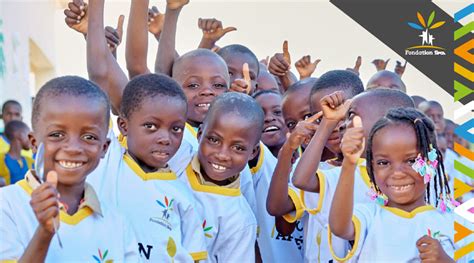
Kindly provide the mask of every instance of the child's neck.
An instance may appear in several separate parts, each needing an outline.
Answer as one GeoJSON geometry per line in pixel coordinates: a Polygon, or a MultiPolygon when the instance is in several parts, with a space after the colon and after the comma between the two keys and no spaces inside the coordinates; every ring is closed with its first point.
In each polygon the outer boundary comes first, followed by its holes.
{"type": "Polygon", "coordinates": [[[8,152],[8,154],[12,159],[19,160],[21,159],[21,152],[22,148],[20,142],[19,144],[16,140],[12,140],[10,144],[10,148],[8,152]]]}
{"type": "Polygon", "coordinates": [[[132,153],[129,150],[128,153],[133,160],[137,163],[144,172],[149,173],[155,172],[164,167],[152,167],[148,165],[139,159],[132,153]]]}
{"type": "Polygon", "coordinates": [[[387,205],[389,207],[393,207],[404,211],[409,213],[419,207],[427,205],[423,197],[411,203],[407,204],[399,204],[394,202],[390,200],[388,200],[387,205]]]}
{"type": "Polygon", "coordinates": [[[57,185],[57,189],[60,195],[59,201],[66,205],[67,209],[67,214],[72,215],[77,212],[79,207],[80,203],[84,196],[85,186],[85,181],[80,183],[72,186],[68,186],[60,184],[57,185]]]}
{"type": "Polygon", "coordinates": [[[198,127],[203,123],[195,121],[194,121],[190,119],[187,119],[187,123],[189,123],[192,127],[196,128],[200,128],[198,127]]]}

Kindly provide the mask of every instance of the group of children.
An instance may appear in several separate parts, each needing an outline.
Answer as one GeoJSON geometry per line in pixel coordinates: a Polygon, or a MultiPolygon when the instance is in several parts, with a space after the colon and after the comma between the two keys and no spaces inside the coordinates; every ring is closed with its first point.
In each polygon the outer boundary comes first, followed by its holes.
{"type": "Polygon", "coordinates": [[[387,71],[382,60],[373,61],[378,71],[365,87],[357,74],[361,61],[359,57],[354,68],[326,72],[318,78],[311,77],[319,61],[306,56],[295,63],[300,80],[290,70],[291,61],[286,41],[281,52],[261,62],[250,49],[242,45],[216,46],[217,40],[235,28],[223,28],[222,23],[214,19],[199,19],[203,35],[198,49],[179,55],[175,50],[175,38],[179,13],[189,0],[168,0],[165,15],[150,7],[148,0],[132,0],[126,42],[127,76],[117,64],[115,51],[121,40],[121,31],[103,25],[104,0],[73,0],[65,11],[67,25],[86,36],[88,80],[78,77],[68,76],[52,79],[41,88],[33,102],[32,132],[21,121],[21,106],[9,101],[2,108],[8,152],[0,156],[6,164],[0,173],[8,186],[0,189],[1,236],[0,259],[24,262],[114,261],[123,262],[341,262],[452,262],[455,248],[452,211],[458,203],[453,199],[449,182],[453,177],[453,143],[462,143],[453,133],[455,124],[444,119],[441,104],[427,100],[415,107],[416,98],[409,97],[401,77],[405,68],[398,62],[395,72],[387,71]],[[146,66],[148,31],[160,42],[153,74],[146,66]],[[22,159],[21,149],[28,150],[31,146],[35,154],[35,166],[31,159],[22,159]],[[20,107],[16,120],[6,113],[20,107]],[[116,125],[111,122],[110,112],[118,116],[116,125]],[[438,145],[444,138],[446,147],[438,145]],[[12,169],[12,162],[21,167],[12,169]]]}

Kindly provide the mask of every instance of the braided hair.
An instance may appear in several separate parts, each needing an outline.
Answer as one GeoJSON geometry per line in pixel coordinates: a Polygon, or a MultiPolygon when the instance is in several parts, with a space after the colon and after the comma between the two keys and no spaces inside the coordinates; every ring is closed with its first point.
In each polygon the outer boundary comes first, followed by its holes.
{"type": "MultiPolygon", "coordinates": [[[[373,159],[372,149],[373,139],[376,133],[381,130],[381,129],[390,125],[407,125],[412,127],[415,131],[417,139],[417,149],[423,158],[427,158],[431,147],[436,150],[438,163],[437,172],[433,179],[434,179],[435,202],[436,202],[435,206],[438,206],[438,198],[440,194],[450,195],[451,192],[449,186],[443,163],[443,157],[437,145],[435,127],[433,122],[425,115],[416,109],[410,108],[393,108],[381,119],[375,123],[369,135],[366,153],[368,174],[377,192],[380,191],[375,182],[375,178],[372,165],[373,159]]],[[[425,201],[430,204],[430,182],[428,182],[426,189],[425,201]]]]}

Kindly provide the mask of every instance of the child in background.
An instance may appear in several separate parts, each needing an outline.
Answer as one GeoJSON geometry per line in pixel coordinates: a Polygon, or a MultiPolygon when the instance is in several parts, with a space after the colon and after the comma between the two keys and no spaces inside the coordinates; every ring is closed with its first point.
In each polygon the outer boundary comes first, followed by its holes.
{"type": "MultiPolygon", "coordinates": [[[[0,227],[1,246],[0,247],[0,260],[17,260],[21,262],[82,262],[95,260],[100,261],[111,260],[121,262],[140,262],[136,247],[135,236],[120,214],[110,209],[98,199],[92,186],[84,182],[86,178],[97,166],[101,157],[105,156],[108,146],[107,134],[110,108],[107,96],[93,83],[82,78],[68,76],[50,80],[39,90],[33,105],[32,118],[33,132],[28,136],[33,147],[38,148],[41,143],[44,147],[44,169],[38,174],[32,170],[28,171],[24,179],[13,185],[0,189],[0,212],[2,216],[0,227]]],[[[91,8],[95,4],[91,0],[91,8]]]]}
{"type": "Polygon", "coordinates": [[[5,185],[13,184],[22,179],[23,179],[28,170],[32,168],[33,161],[30,157],[22,155],[22,151],[26,151],[30,150],[30,143],[28,139],[28,135],[30,131],[29,127],[21,121],[14,120],[7,123],[5,130],[5,135],[10,143],[10,150],[6,153],[0,153],[0,175],[5,181],[5,185]]]}
{"type": "MultiPolygon", "coordinates": [[[[22,109],[21,105],[18,101],[12,100],[7,100],[2,106],[2,117],[5,129],[7,125],[10,121],[22,121],[22,109]]],[[[5,132],[0,134],[0,153],[7,153],[10,148],[10,142],[6,136],[5,132]]],[[[22,155],[33,159],[33,154],[31,150],[22,150],[22,155]]]]}
{"type": "Polygon", "coordinates": [[[419,106],[419,110],[423,113],[427,115],[434,123],[436,127],[436,130],[437,134],[444,134],[445,125],[444,116],[444,112],[442,106],[438,102],[434,101],[428,101],[421,103],[419,106]]]}
{"type": "Polygon", "coordinates": [[[419,109],[419,106],[422,102],[427,101],[424,97],[416,95],[411,96],[412,100],[413,99],[415,106],[416,109],[419,109]]]}
{"type": "Polygon", "coordinates": [[[437,147],[435,128],[432,122],[425,116],[416,110],[407,108],[397,108],[389,111],[386,116],[375,123],[367,140],[367,167],[370,181],[374,186],[374,194],[385,202],[381,203],[357,204],[355,197],[358,188],[354,188],[354,176],[358,161],[365,147],[365,123],[356,115],[352,120],[352,125],[346,130],[341,147],[344,155],[344,159],[339,179],[332,203],[329,219],[330,231],[343,239],[355,242],[350,252],[343,258],[335,257],[337,261],[364,262],[379,262],[386,261],[409,262],[417,261],[454,262],[452,258],[455,250],[453,236],[453,215],[449,209],[454,209],[450,195],[450,189],[443,169],[441,153],[437,147]],[[435,207],[429,204],[430,195],[437,197],[435,206],[439,205],[442,211],[437,211],[435,207]],[[430,192],[430,182],[438,185],[434,192],[430,192]]]}
{"type": "Polygon", "coordinates": [[[264,65],[260,63],[260,69],[259,74],[257,80],[257,85],[256,89],[254,93],[265,90],[271,90],[281,94],[281,92],[274,76],[268,72],[264,65]]]}
{"type": "Polygon", "coordinates": [[[402,80],[401,80],[400,76],[393,72],[392,71],[382,70],[383,71],[379,71],[370,78],[367,84],[367,89],[372,89],[378,87],[383,87],[393,89],[397,89],[406,93],[406,87],[402,80]]]}
{"type": "Polygon", "coordinates": [[[204,219],[203,226],[205,232],[209,256],[209,262],[255,262],[255,246],[257,225],[254,213],[240,191],[241,171],[247,166],[247,162],[255,157],[263,128],[263,113],[259,105],[248,95],[233,92],[223,94],[214,101],[198,133],[200,143],[198,151],[188,166],[184,175],[179,177],[186,182],[192,190],[197,201],[200,205],[202,215],[204,219]]]}

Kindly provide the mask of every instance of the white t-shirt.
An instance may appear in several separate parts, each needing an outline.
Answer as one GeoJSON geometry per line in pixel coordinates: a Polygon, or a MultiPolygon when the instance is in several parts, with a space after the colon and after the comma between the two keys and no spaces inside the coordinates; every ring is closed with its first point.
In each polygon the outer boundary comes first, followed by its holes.
{"type": "Polygon", "coordinates": [[[253,176],[257,205],[257,212],[256,216],[259,230],[257,236],[257,240],[263,262],[302,262],[303,240],[303,226],[299,221],[294,231],[290,236],[286,237],[278,233],[275,226],[275,217],[270,215],[267,211],[266,206],[266,202],[274,169],[277,163],[277,157],[276,159],[264,144],[260,143],[260,152],[256,167],[251,169],[253,176]]]}
{"type": "Polygon", "coordinates": [[[199,204],[198,208],[203,219],[202,226],[205,234],[208,251],[208,257],[207,262],[255,262],[255,248],[257,224],[255,217],[246,199],[242,196],[240,188],[231,188],[201,184],[198,177],[199,168],[193,169],[191,161],[186,170],[186,174],[180,177],[192,190],[195,198],[199,204]]]}
{"type": "MultiPolygon", "coordinates": [[[[356,204],[354,208],[353,222],[355,227],[355,238],[353,247],[349,253],[343,260],[349,260],[346,262],[422,262],[419,258],[419,252],[416,246],[416,242],[423,236],[428,234],[428,228],[431,232],[431,235],[439,231],[438,239],[447,254],[453,257],[454,251],[458,247],[454,245],[453,213],[441,213],[432,206],[428,205],[417,208],[410,213],[396,208],[381,206],[373,203],[371,204],[356,204]]],[[[337,260],[342,260],[342,258],[337,258],[337,260]]]]}
{"type": "Polygon", "coordinates": [[[143,261],[158,262],[171,262],[172,258],[176,262],[190,262],[207,258],[204,236],[202,229],[200,217],[195,206],[195,201],[191,192],[177,177],[171,170],[146,173],[140,167],[118,144],[118,140],[112,140],[110,152],[100,165],[99,170],[95,171],[89,176],[88,181],[95,186],[99,195],[105,202],[113,205],[130,220],[138,241],[137,248],[143,261]],[[98,173],[101,169],[105,169],[106,172],[98,173]]]}
{"type": "MultiPolygon", "coordinates": [[[[59,247],[57,236],[53,236],[48,251],[45,262],[96,262],[96,258],[104,262],[110,260],[117,262],[140,262],[141,260],[138,254],[135,236],[130,226],[116,210],[110,209],[103,203],[95,210],[87,206],[83,206],[73,215],[69,215],[63,211],[60,212],[60,223],[58,231],[64,248],[59,247]]],[[[31,240],[38,226],[38,222],[30,204],[32,188],[25,179],[11,185],[0,189],[0,260],[16,260],[21,257],[31,240]]],[[[90,189],[85,191],[94,191],[89,185],[90,189]]]]}

